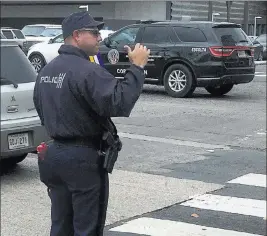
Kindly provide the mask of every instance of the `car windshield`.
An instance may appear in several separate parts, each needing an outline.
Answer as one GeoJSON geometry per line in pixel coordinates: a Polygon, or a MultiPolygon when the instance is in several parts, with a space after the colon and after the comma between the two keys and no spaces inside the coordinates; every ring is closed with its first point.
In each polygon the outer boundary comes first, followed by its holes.
{"type": "Polygon", "coordinates": [[[40,36],[47,37],[52,37],[56,36],[60,34],[62,34],[62,29],[60,28],[46,28],[40,35],[40,36]]]}
{"type": "Polygon", "coordinates": [[[21,30],[24,35],[27,36],[36,36],[36,37],[40,36],[41,33],[45,30],[45,26],[26,26],[21,30]]]}
{"type": "Polygon", "coordinates": [[[245,33],[241,28],[237,27],[217,27],[213,29],[216,35],[221,42],[223,46],[233,46],[237,45],[241,43],[251,43],[251,40],[247,37],[245,33]]]}
{"type": "Polygon", "coordinates": [[[100,30],[100,32],[102,40],[104,39],[113,33],[115,32],[111,30],[100,30]]]}

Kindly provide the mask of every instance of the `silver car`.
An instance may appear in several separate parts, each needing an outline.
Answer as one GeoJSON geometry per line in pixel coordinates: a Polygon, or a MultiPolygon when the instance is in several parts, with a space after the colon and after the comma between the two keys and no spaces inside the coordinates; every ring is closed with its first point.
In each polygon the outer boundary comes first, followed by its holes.
{"type": "Polygon", "coordinates": [[[44,128],[41,123],[34,106],[33,99],[33,92],[37,74],[26,56],[19,47],[17,43],[5,39],[1,39],[1,118],[1,162],[6,161],[11,164],[15,164],[25,159],[28,153],[35,152],[37,147],[41,142],[50,140],[44,128]]]}
{"type": "Polygon", "coordinates": [[[8,40],[17,42],[19,46],[23,51],[26,54],[27,41],[25,36],[22,32],[21,30],[15,28],[7,27],[1,27],[0,32],[1,30],[1,39],[3,34],[4,38],[8,39],[8,40]]]}

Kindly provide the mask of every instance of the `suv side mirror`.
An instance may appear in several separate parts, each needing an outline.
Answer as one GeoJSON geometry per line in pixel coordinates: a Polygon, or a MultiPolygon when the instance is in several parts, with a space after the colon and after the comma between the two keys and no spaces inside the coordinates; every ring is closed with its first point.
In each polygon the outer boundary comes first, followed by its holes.
{"type": "Polygon", "coordinates": [[[256,40],[254,40],[253,42],[254,46],[256,44],[261,44],[256,40]]]}
{"type": "Polygon", "coordinates": [[[50,44],[54,43],[53,42],[53,39],[51,39],[47,42],[50,44]]]}

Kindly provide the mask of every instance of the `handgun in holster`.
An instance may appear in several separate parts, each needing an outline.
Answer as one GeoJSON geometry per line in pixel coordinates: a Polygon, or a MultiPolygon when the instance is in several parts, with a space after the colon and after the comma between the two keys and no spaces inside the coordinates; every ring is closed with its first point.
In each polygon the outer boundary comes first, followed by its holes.
{"type": "Polygon", "coordinates": [[[104,157],[103,167],[108,173],[112,173],[114,166],[117,160],[119,151],[122,149],[122,143],[120,140],[118,135],[112,135],[112,133],[108,131],[103,133],[102,139],[104,148],[102,151],[102,153],[104,157]]]}

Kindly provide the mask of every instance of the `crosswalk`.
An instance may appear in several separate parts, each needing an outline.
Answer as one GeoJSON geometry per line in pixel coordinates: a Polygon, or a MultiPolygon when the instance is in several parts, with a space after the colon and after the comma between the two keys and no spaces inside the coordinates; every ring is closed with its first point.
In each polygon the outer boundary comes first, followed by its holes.
{"type": "Polygon", "coordinates": [[[266,235],[266,175],[253,173],[249,173],[227,182],[224,188],[209,194],[205,194],[193,197],[186,201],[168,209],[147,214],[138,218],[133,219],[109,229],[107,236],[187,236],[262,236],[266,235]],[[195,212],[195,214],[190,213],[195,212]]]}
{"type": "Polygon", "coordinates": [[[255,76],[258,77],[266,77],[266,72],[255,72],[255,76]]]}

